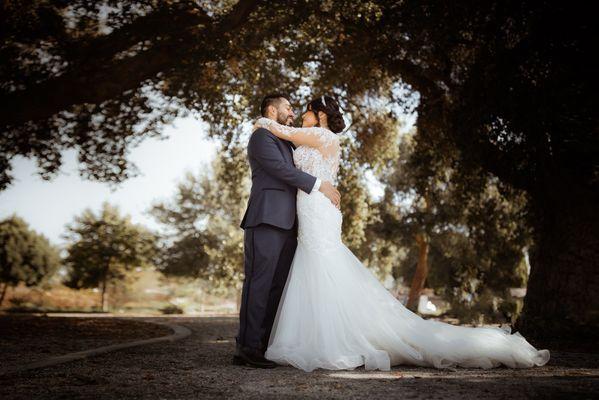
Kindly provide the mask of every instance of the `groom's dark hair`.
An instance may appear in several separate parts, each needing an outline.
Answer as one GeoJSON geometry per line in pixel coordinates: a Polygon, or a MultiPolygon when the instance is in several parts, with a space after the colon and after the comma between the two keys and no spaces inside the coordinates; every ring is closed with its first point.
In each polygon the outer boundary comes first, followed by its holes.
{"type": "Polygon", "coordinates": [[[261,114],[264,118],[266,115],[266,111],[268,106],[273,105],[277,105],[281,98],[283,98],[289,101],[290,101],[288,96],[284,94],[280,93],[273,93],[268,95],[262,100],[261,107],[261,114]]]}

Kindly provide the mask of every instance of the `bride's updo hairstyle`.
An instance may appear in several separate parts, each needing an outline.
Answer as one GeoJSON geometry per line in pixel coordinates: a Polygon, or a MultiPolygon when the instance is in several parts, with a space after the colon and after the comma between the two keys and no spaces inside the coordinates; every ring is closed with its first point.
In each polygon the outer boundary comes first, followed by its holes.
{"type": "Polygon", "coordinates": [[[327,116],[327,122],[330,130],[335,133],[341,132],[346,127],[338,103],[334,98],[325,95],[311,101],[307,104],[307,110],[313,111],[320,126],[320,122],[318,116],[318,111],[324,112],[327,116]]]}

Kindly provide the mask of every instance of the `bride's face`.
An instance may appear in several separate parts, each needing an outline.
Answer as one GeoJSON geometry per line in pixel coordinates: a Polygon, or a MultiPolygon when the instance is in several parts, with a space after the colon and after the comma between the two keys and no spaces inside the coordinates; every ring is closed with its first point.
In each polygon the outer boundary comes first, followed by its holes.
{"type": "Polygon", "coordinates": [[[302,127],[312,127],[317,125],[318,121],[315,114],[313,110],[307,109],[302,115],[302,127]]]}

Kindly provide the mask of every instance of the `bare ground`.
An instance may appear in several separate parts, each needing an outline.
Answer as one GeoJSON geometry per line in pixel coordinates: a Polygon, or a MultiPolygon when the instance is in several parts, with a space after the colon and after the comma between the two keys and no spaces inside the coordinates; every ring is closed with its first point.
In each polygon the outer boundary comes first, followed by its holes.
{"type": "MultiPolygon", "coordinates": [[[[319,370],[309,373],[289,367],[279,366],[271,371],[231,365],[238,320],[233,316],[221,317],[139,317],[130,327],[119,325],[117,330],[131,335],[117,338],[122,341],[141,338],[138,334],[132,334],[136,325],[139,330],[145,321],[171,322],[184,325],[192,330],[192,335],[180,341],[159,343],[122,350],[47,368],[0,376],[0,399],[96,399],[100,398],[137,399],[184,399],[237,398],[274,399],[281,398],[330,398],[465,399],[595,399],[599,391],[599,354],[596,349],[580,348],[568,351],[550,349],[552,358],[546,366],[527,369],[496,368],[491,370],[469,369],[444,370],[396,365],[390,372],[366,371],[362,367],[352,371],[333,371],[319,370]]],[[[65,350],[78,349],[76,334],[63,340],[65,350]]],[[[0,362],[11,359],[10,348],[5,346],[1,350],[0,362]]],[[[146,335],[153,329],[156,337],[166,333],[154,324],[147,326],[146,335]]],[[[35,334],[23,339],[35,345],[35,334]]],[[[20,350],[24,360],[33,357],[20,350]]],[[[103,337],[93,347],[103,346],[103,337]]],[[[109,325],[110,318],[99,324],[109,325]]],[[[7,321],[0,317],[0,327],[7,321]]]]}
{"type": "Polygon", "coordinates": [[[123,342],[153,338],[170,334],[172,330],[167,327],[148,323],[141,321],[132,321],[109,317],[43,317],[32,315],[8,315],[0,316],[0,373],[6,372],[18,366],[65,354],[123,342]]]}

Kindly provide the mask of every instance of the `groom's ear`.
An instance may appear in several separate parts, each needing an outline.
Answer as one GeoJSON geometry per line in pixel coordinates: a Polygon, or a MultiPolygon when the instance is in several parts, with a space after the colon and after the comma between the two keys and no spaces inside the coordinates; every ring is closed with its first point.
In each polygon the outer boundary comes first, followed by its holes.
{"type": "Polygon", "coordinates": [[[266,107],[265,114],[266,114],[265,117],[267,117],[270,115],[276,117],[277,112],[277,108],[272,104],[271,104],[266,107]]]}

